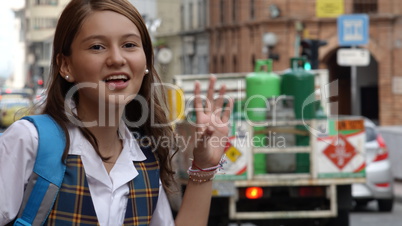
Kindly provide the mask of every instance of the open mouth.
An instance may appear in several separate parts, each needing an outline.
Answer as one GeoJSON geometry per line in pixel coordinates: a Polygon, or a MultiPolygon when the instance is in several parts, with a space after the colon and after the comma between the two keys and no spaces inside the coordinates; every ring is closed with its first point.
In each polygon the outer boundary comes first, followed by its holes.
{"type": "Polygon", "coordinates": [[[103,80],[106,83],[123,83],[128,81],[129,79],[129,77],[125,75],[113,75],[111,76],[110,76],[103,80]]]}

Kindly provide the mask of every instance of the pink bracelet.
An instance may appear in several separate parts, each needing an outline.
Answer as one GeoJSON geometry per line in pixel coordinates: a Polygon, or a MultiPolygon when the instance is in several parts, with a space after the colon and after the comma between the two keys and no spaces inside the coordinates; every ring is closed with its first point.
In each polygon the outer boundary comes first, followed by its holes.
{"type": "Polygon", "coordinates": [[[208,172],[215,171],[219,169],[220,171],[223,167],[223,164],[226,163],[226,160],[222,158],[216,166],[205,168],[201,168],[197,166],[194,162],[194,160],[192,161],[192,165],[188,170],[188,171],[193,172],[208,172]],[[195,168],[197,169],[193,169],[193,167],[195,168]]]}

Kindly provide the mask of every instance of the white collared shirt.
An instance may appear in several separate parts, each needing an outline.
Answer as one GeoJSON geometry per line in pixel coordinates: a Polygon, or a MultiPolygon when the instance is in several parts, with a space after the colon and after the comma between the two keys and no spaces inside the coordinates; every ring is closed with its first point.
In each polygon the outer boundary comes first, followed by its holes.
{"type": "MultiPolygon", "coordinates": [[[[137,142],[133,137],[127,127],[123,126],[120,132],[127,139],[123,139],[123,149],[114,166],[108,175],[101,159],[97,154],[90,143],[85,139],[77,127],[73,127],[69,128],[70,142],[69,154],[76,155],[80,155],[86,174],[89,188],[99,223],[106,226],[123,225],[128,198],[129,188],[128,183],[136,177],[138,173],[134,166],[133,161],[141,161],[146,159],[137,142]]],[[[32,172],[37,150],[38,142],[38,135],[35,126],[26,120],[19,120],[9,127],[0,138],[0,225],[3,225],[15,218],[18,212],[22,201],[24,188],[32,172]]],[[[174,225],[172,214],[166,194],[160,181],[159,196],[156,208],[152,217],[151,226],[174,225]]]]}

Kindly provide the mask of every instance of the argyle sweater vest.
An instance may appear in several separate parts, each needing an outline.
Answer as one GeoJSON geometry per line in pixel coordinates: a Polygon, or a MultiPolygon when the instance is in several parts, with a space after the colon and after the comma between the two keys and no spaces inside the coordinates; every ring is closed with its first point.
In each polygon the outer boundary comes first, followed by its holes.
{"type": "MultiPolygon", "coordinates": [[[[79,225],[83,226],[88,225],[99,225],[96,215],[88,185],[83,165],[79,156],[75,155],[68,155],[66,171],[62,185],[52,210],[45,225],[79,225]]],[[[159,192],[159,166],[154,154],[151,150],[144,148],[143,152],[147,158],[144,162],[133,162],[139,174],[129,184],[129,196],[125,216],[124,225],[149,225],[153,212],[156,206],[159,192]]]]}

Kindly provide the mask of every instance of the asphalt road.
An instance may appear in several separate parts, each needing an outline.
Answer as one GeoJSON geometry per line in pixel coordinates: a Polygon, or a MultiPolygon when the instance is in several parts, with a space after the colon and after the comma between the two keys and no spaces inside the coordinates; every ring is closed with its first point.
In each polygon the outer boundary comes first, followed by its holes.
{"type": "Polygon", "coordinates": [[[377,202],[370,202],[365,208],[359,209],[355,209],[350,215],[350,226],[402,226],[402,202],[399,200],[395,201],[393,211],[388,213],[378,212],[377,206],[377,202]]]}

